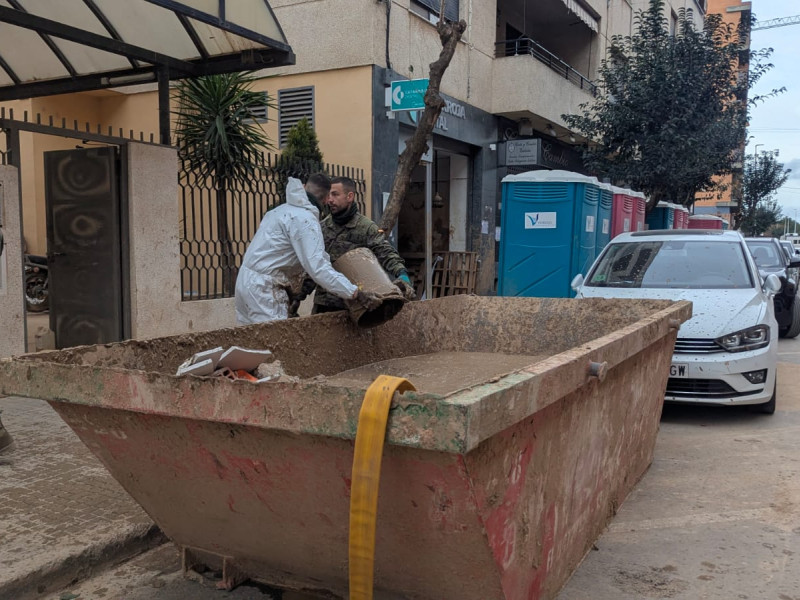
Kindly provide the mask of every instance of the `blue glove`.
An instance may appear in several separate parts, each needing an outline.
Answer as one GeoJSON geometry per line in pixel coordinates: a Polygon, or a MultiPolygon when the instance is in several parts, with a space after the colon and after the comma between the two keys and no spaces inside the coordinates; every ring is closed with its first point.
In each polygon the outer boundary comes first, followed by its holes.
{"type": "Polygon", "coordinates": [[[393,283],[398,287],[407,301],[411,301],[417,298],[410,280],[406,271],[404,271],[396,277],[393,283]]]}

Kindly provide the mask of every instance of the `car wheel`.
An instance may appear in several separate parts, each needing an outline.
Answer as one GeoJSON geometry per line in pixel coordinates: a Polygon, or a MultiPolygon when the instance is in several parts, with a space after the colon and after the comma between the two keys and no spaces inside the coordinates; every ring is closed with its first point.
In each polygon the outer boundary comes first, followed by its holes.
{"type": "Polygon", "coordinates": [[[776,375],[775,385],[773,393],[771,397],[767,402],[760,404],[751,406],[752,411],[763,414],[767,414],[771,415],[774,414],[776,407],[777,385],[777,377],[776,375]]]}
{"type": "Polygon", "coordinates": [[[795,296],[792,306],[792,320],[790,326],[786,330],[784,336],[786,338],[794,338],[800,335],[800,300],[795,296]]]}

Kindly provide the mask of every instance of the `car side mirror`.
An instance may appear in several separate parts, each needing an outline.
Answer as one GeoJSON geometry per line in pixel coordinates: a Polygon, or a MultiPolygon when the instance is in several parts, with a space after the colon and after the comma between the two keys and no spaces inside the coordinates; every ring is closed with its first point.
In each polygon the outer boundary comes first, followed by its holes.
{"type": "Polygon", "coordinates": [[[768,291],[774,294],[778,293],[781,290],[782,284],[779,277],[775,273],[767,275],[765,279],[764,284],[764,288],[768,291]]]}
{"type": "Polygon", "coordinates": [[[577,292],[584,283],[584,278],[582,274],[577,274],[573,279],[571,283],[571,287],[573,291],[577,292]]]}
{"type": "Polygon", "coordinates": [[[789,261],[789,267],[791,268],[795,268],[800,267],[800,256],[791,257],[793,258],[789,261]]]}

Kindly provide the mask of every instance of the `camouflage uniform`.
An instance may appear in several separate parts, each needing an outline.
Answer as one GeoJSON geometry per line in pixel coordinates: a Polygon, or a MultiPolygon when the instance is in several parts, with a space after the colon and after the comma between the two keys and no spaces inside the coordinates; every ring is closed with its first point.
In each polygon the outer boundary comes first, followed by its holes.
{"type": "MultiPolygon", "coordinates": [[[[364,247],[371,250],[391,279],[395,279],[406,272],[405,264],[394,248],[386,239],[375,223],[367,217],[357,212],[342,226],[334,222],[331,215],[327,216],[320,224],[322,229],[326,250],[329,254],[332,263],[347,252],[355,248],[364,247]]],[[[314,304],[315,311],[344,310],[345,306],[342,300],[317,286],[314,304]]],[[[308,292],[308,287],[304,284],[304,292],[308,292]]]]}

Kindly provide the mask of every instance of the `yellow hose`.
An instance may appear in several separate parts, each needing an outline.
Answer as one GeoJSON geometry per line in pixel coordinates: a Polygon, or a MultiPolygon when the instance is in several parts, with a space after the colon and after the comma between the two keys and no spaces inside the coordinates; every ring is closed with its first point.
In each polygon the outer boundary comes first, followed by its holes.
{"type": "Polygon", "coordinates": [[[376,519],[382,455],[389,409],[395,392],[414,391],[415,387],[405,379],[380,374],[367,390],[360,412],[356,436],[351,485],[349,544],[349,578],[350,600],[373,600],[373,581],[376,519]]]}

